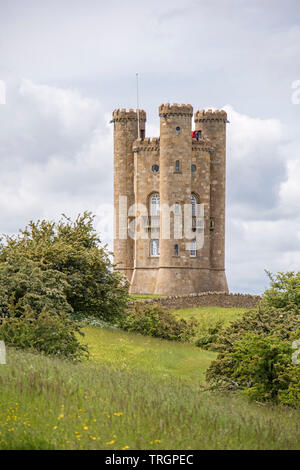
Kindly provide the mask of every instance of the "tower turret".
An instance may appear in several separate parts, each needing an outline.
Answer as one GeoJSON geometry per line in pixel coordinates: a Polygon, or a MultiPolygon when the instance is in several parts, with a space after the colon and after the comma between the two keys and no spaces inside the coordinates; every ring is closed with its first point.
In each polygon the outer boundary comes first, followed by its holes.
{"type": "MultiPolygon", "coordinates": [[[[118,266],[118,270],[123,272],[130,282],[134,263],[134,240],[128,236],[128,208],[135,202],[134,193],[134,166],[133,143],[138,137],[138,114],[132,108],[127,111],[124,109],[118,109],[113,112],[112,119],[114,123],[114,209],[115,213],[114,222],[114,261],[118,266]]],[[[140,109],[139,114],[139,120],[140,136],[144,136],[145,132],[146,112],[140,109]]]]}
{"type": "Polygon", "coordinates": [[[191,161],[192,157],[191,124],[193,109],[191,105],[166,104],[159,106],[160,126],[160,239],[160,260],[155,293],[160,294],[169,294],[172,289],[174,294],[183,291],[188,293],[195,291],[187,269],[189,261],[189,253],[186,249],[186,241],[183,237],[177,240],[174,237],[174,215],[169,209],[179,203],[182,213],[185,204],[190,204],[191,190],[191,161]],[[170,238],[168,235],[166,226],[169,222],[168,213],[170,213],[171,223],[170,238]],[[174,256],[174,248],[177,244],[176,249],[180,256],[174,256]]]}
{"type": "Polygon", "coordinates": [[[206,111],[202,110],[196,112],[194,117],[196,130],[200,130],[202,135],[210,140],[213,146],[213,152],[211,153],[210,166],[210,226],[211,230],[210,249],[211,280],[212,290],[219,291],[228,291],[227,282],[225,272],[225,194],[226,172],[226,129],[227,115],[224,110],[211,111],[210,109],[206,111]]]}

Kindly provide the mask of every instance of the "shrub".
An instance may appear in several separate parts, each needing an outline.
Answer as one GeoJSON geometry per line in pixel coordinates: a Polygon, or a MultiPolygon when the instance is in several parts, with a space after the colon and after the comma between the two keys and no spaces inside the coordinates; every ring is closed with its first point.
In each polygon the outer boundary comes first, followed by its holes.
{"type": "Polygon", "coordinates": [[[209,350],[219,350],[218,339],[221,331],[223,327],[224,321],[220,320],[215,323],[215,324],[211,326],[206,329],[201,328],[201,335],[196,339],[195,344],[198,347],[209,350]]]}
{"type": "Polygon", "coordinates": [[[63,313],[59,314],[47,311],[44,307],[41,313],[37,314],[28,304],[21,315],[17,316],[15,310],[15,305],[10,305],[10,315],[0,321],[0,339],[4,341],[6,345],[21,349],[35,350],[45,354],[58,356],[77,361],[89,356],[87,346],[80,344],[77,334],[83,334],[80,329],[80,324],[71,320],[68,314],[63,313]]]}
{"type": "Polygon", "coordinates": [[[216,360],[212,362],[207,371],[207,379],[212,385],[232,390],[239,390],[251,398],[262,400],[269,400],[299,406],[299,366],[293,366],[291,360],[292,349],[291,344],[300,325],[300,274],[289,272],[285,274],[280,273],[275,276],[269,274],[271,282],[271,287],[267,289],[260,303],[255,309],[244,314],[242,318],[235,321],[226,329],[217,334],[217,341],[220,352],[216,360]]]}
{"type": "Polygon", "coordinates": [[[0,317],[5,317],[9,316],[12,309],[15,316],[21,316],[28,305],[38,316],[45,308],[49,311],[58,314],[63,311],[67,313],[72,313],[73,309],[67,301],[65,292],[68,287],[66,275],[55,270],[49,269],[45,271],[40,268],[38,263],[15,254],[10,253],[5,263],[0,263],[0,317]]]}
{"type": "MultiPolygon", "coordinates": [[[[121,275],[117,272],[113,272],[113,266],[110,260],[110,253],[103,247],[93,227],[93,217],[89,212],[85,212],[73,222],[65,216],[57,223],[44,220],[30,223],[17,237],[6,236],[6,244],[0,245],[0,266],[7,267],[13,275],[16,259],[26,260],[40,270],[36,277],[41,276],[41,285],[45,285],[44,280],[48,272],[57,273],[57,282],[52,282],[52,287],[59,290],[63,287],[64,298],[68,303],[75,315],[80,314],[96,316],[106,321],[112,321],[123,312],[127,304],[128,286],[121,275]],[[61,274],[61,281],[58,280],[61,274]]],[[[16,271],[15,287],[17,291],[25,292],[27,288],[22,279],[22,272],[19,277],[16,271]]],[[[12,289],[8,288],[3,294],[7,297],[12,289]]],[[[20,295],[16,292],[16,298],[20,295]]]]}
{"type": "Polygon", "coordinates": [[[196,331],[199,327],[199,323],[194,319],[187,321],[183,319],[176,319],[174,315],[165,308],[157,304],[144,305],[142,304],[135,304],[132,310],[129,310],[121,319],[119,323],[122,329],[133,332],[136,332],[145,335],[171,340],[180,341],[187,341],[194,336],[196,331]]]}
{"type": "Polygon", "coordinates": [[[300,365],[292,365],[290,364],[288,368],[279,378],[285,384],[283,385],[289,384],[284,388],[279,390],[278,397],[280,403],[291,406],[300,408],[300,365]]]}
{"type": "Polygon", "coordinates": [[[220,355],[216,361],[213,361],[207,372],[207,378],[209,382],[212,382],[220,388],[235,389],[242,390],[244,394],[253,399],[263,401],[269,400],[278,401],[278,392],[284,386],[283,379],[283,375],[287,369],[291,362],[291,344],[287,341],[283,341],[277,337],[271,336],[266,337],[262,335],[245,334],[243,338],[235,343],[232,351],[220,355]]]}

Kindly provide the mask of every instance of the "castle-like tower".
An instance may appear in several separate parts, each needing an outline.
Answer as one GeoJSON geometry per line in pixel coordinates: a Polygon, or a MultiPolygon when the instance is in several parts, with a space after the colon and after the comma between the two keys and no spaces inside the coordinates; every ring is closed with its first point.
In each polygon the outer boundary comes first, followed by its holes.
{"type": "Polygon", "coordinates": [[[114,238],[114,261],[118,269],[124,273],[130,282],[130,293],[152,293],[164,295],[195,293],[207,291],[228,291],[225,270],[225,208],[226,130],[227,115],[225,111],[200,110],[194,114],[195,130],[199,131],[197,138],[192,137],[192,123],[193,109],[191,105],[167,104],[159,106],[160,128],[160,137],[151,139],[145,137],[146,112],[142,110],[137,111],[121,109],[113,111],[114,133],[114,207],[115,211],[114,238]],[[200,232],[202,239],[202,246],[198,246],[195,239],[200,232]],[[190,207],[190,219],[185,219],[185,209],[190,207]],[[203,211],[199,217],[198,206],[203,211]]]}

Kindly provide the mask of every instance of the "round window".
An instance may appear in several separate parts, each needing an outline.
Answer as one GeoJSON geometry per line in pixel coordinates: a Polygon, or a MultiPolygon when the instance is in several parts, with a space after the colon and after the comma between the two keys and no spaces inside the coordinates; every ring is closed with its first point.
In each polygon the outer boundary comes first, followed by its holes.
{"type": "Polygon", "coordinates": [[[159,171],[159,166],[156,164],[152,166],[152,170],[155,174],[156,173],[159,171]]]}
{"type": "Polygon", "coordinates": [[[176,131],[180,131],[181,129],[178,125],[176,128],[176,131]]]}
{"type": "Polygon", "coordinates": [[[196,171],[196,165],[192,164],[191,167],[191,171],[194,172],[196,171]]]}

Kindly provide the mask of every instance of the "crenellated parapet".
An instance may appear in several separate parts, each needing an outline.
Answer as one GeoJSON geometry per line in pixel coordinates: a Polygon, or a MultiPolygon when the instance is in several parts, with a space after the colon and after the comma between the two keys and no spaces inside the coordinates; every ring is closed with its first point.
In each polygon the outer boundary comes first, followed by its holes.
{"type": "Polygon", "coordinates": [[[195,122],[212,121],[222,121],[226,123],[227,121],[227,114],[225,110],[217,110],[213,111],[210,109],[206,110],[195,111],[194,120],[195,122]]]}
{"type": "Polygon", "coordinates": [[[142,139],[140,138],[135,140],[133,144],[133,151],[135,152],[148,151],[159,151],[160,147],[160,138],[156,137],[152,137],[154,138],[148,138],[142,139]]]}
{"type": "Polygon", "coordinates": [[[193,109],[192,105],[188,104],[184,104],[178,105],[180,104],[175,103],[171,106],[169,102],[165,104],[161,104],[159,107],[159,116],[162,117],[169,115],[174,116],[187,116],[191,117],[193,114],[193,109]]]}
{"type": "Polygon", "coordinates": [[[210,139],[205,138],[201,138],[198,140],[192,139],[192,151],[205,151],[211,153],[215,150],[214,149],[210,139]]]}
{"type": "MultiPolygon", "coordinates": [[[[138,118],[138,112],[131,108],[128,111],[124,108],[120,109],[115,109],[112,114],[113,121],[115,122],[125,120],[135,120],[135,122],[138,118]]],[[[146,121],[146,112],[143,110],[139,110],[139,117],[140,121],[146,121]]]]}

